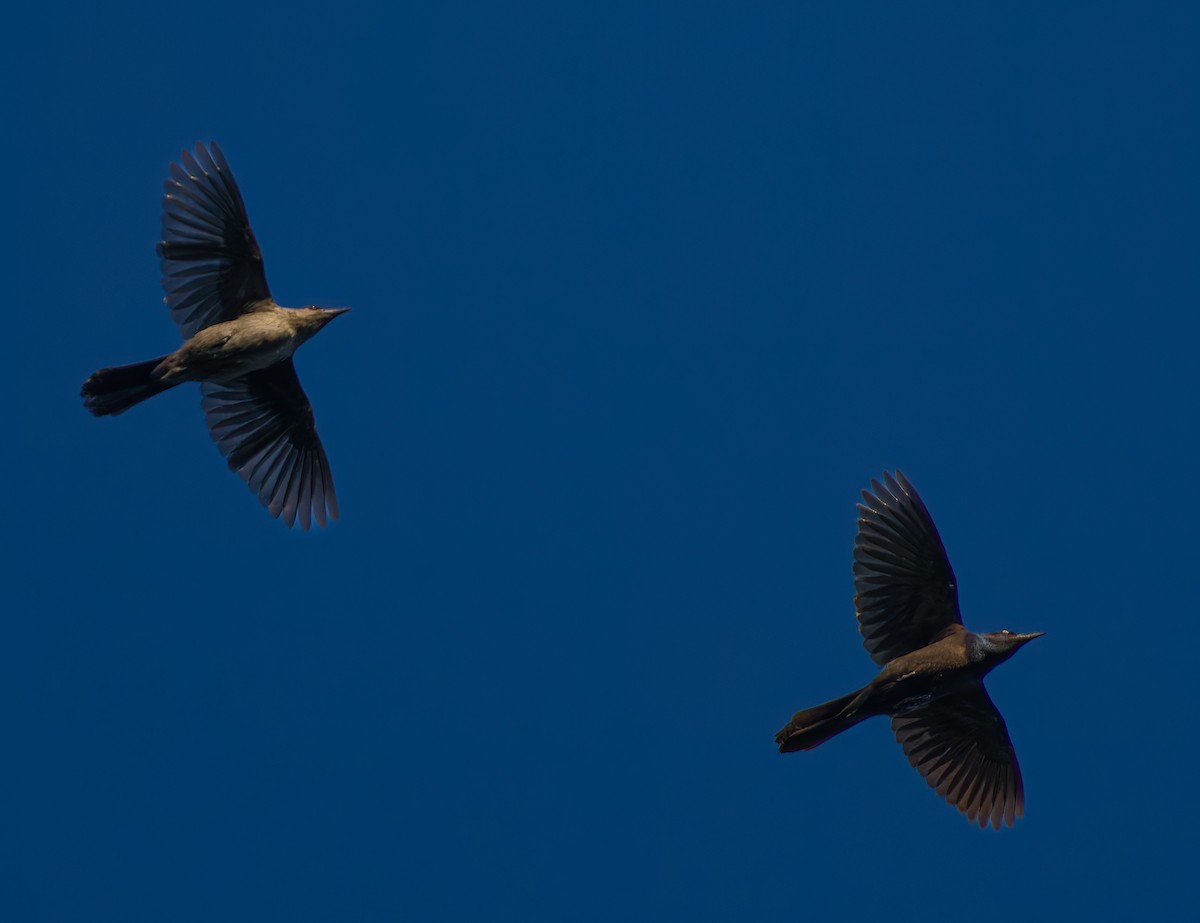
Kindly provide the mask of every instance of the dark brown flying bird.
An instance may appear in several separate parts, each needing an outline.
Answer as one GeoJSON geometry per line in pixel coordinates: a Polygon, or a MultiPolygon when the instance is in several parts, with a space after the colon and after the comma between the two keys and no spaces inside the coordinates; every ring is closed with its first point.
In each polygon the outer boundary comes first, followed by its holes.
{"type": "Polygon", "coordinates": [[[322,526],[339,515],[329,463],[316,431],[311,405],[298,379],[292,357],[296,349],[347,308],[283,308],[274,302],[266,283],[261,254],[250,226],[240,191],[216,142],[182,154],[182,164],[172,164],[164,188],[162,219],[163,238],[158,246],[165,300],[186,341],[176,352],[143,362],[98,370],[84,383],[81,394],[86,408],[96,416],[116,415],[150,397],[186,381],[200,381],[203,411],[212,436],[233,471],[239,474],[272,515],[308,530],[313,519],[322,526]]]}
{"type": "Polygon", "coordinates": [[[1004,721],[983,686],[983,676],[1041,633],[1018,634],[1005,630],[977,635],[962,627],[956,579],[931,516],[913,487],[899,470],[894,479],[887,473],[862,495],[855,546],[855,603],[865,648],[883,669],[867,686],[840,698],[796,713],[775,738],[781,753],[811,749],[869,717],[888,714],[894,732],[909,761],[938,793],[981,827],[1012,825],[1024,812],[1023,786],[1016,755],[1004,721]]]}

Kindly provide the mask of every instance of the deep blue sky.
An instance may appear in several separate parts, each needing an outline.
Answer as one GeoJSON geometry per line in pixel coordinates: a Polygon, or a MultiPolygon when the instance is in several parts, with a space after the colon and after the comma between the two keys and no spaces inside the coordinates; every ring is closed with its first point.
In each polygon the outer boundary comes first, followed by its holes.
{"type": "Polygon", "coordinates": [[[1199,540],[1189,521],[1197,459],[1200,13],[1146,3],[639,3],[599,4],[271,4],[34,5],[8,19],[5,55],[6,301],[8,566],[0,683],[4,730],[1,916],[10,921],[814,919],[920,919],[923,891],[975,921],[1175,915],[1194,900],[1197,744],[1193,649],[1199,540]],[[289,532],[264,512],[210,444],[192,385],[114,419],[91,419],[76,394],[93,368],[169,352],[179,339],[161,298],[155,249],[166,166],[196,139],[218,139],[239,179],[278,300],[354,307],[297,356],[337,481],[343,518],[327,531],[289,532]],[[857,490],[896,465],[922,490],[957,569],[968,627],[1048,632],[988,680],[1024,766],[1028,813],[1014,830],[979,832],[928,790],[878,719],[812,753],[779,757],[771,737],[793,710],[861,686],[874,672],[855,629],[850,566],[857,490]]]}

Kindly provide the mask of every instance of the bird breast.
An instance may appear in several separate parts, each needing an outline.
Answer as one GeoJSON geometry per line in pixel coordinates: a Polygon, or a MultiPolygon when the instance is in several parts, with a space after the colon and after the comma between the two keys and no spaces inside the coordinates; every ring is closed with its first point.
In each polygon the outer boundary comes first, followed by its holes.
{"type": "Polygon", "coordinates": [[[197,380],[227,381],[258,370],[270,367],[288,358],[299,344],[294,328],[272,317],[249,314],[232,321],[214,325],[199,332],[181,348],[179,355],[187,371],[187,377],[197,380]]]}

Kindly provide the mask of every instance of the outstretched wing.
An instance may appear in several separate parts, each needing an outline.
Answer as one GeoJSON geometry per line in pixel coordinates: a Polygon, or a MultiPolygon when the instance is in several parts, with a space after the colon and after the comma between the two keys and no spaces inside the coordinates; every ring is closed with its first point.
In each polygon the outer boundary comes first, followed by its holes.
{"type": "Polygon", "coordinates": [[[329,462],[317,434],[311,406],[300,384],[292,359],[288,360],[225,383],[201,382],[203,410],[213,439],[227,459],[230,468],[240,476],[273,516],[281,517],[290,528],[298,517],[301,527],[307,531],[313,519],[322,527],[339,515],[329,462]]]}
{"type": "Polygon", "coordinates": [[[1004,720],[981,684],[976,690],[939,699],[924,708],[891,719],[893,731],[911,763],[940,795],[982,828],[990,822],[997,830],[1004,822],[1010,826],[1023,815],[1024,795],[1020,769],[1004,720]]]}
{"type": "Polygon", "coordinates": [[[899,470],[894,478],[885,471],[882,482],[872,481],[873,492],[863,490],[854,552],[855,602],[863,643],[872,658],[881,665],[936,641],[954,625],[961,625],[956,579],[931,516],[915,490],[899,470]]]}
{"type": "Polygon", "coordinates": [[[264,272],[261,254],[250,226],[240,191],[218,145],[214,141],[209,148],[198,142],[194,153],[183,151],[180,164],[171,163],[170,176],[164,183],[162,219],[162,241],[158,244],[165,300],[185,339],[207,326],[239,317],[249,306],[271,298],[264,272]]]}

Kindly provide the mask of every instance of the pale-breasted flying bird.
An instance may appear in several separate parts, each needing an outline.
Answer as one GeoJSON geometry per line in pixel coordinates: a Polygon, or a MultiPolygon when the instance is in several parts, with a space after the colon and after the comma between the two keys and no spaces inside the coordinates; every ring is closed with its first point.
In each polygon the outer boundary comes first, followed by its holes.
{"type": "Polygon", "coordinates": [[[217,143],[183,152],[180,164],[172,163],[164,188],[160,257],[165,300],[186,341],[176,352],[140,363],[101,369],[86,379],[81,392],[86,408],[96,416],[115,415],[152,396],[186,381],[200,382],[203,410],[212,437],[235,471],[273,515],[308,530],[313,519],[322,526],[339,515],[330,467],[315,427],[312,408],[298,378],[292,357],[296,349],[347,308],[283,308],[274,302],[266,282],[261,254],[250,226],[240,191],[217,143]]]}

